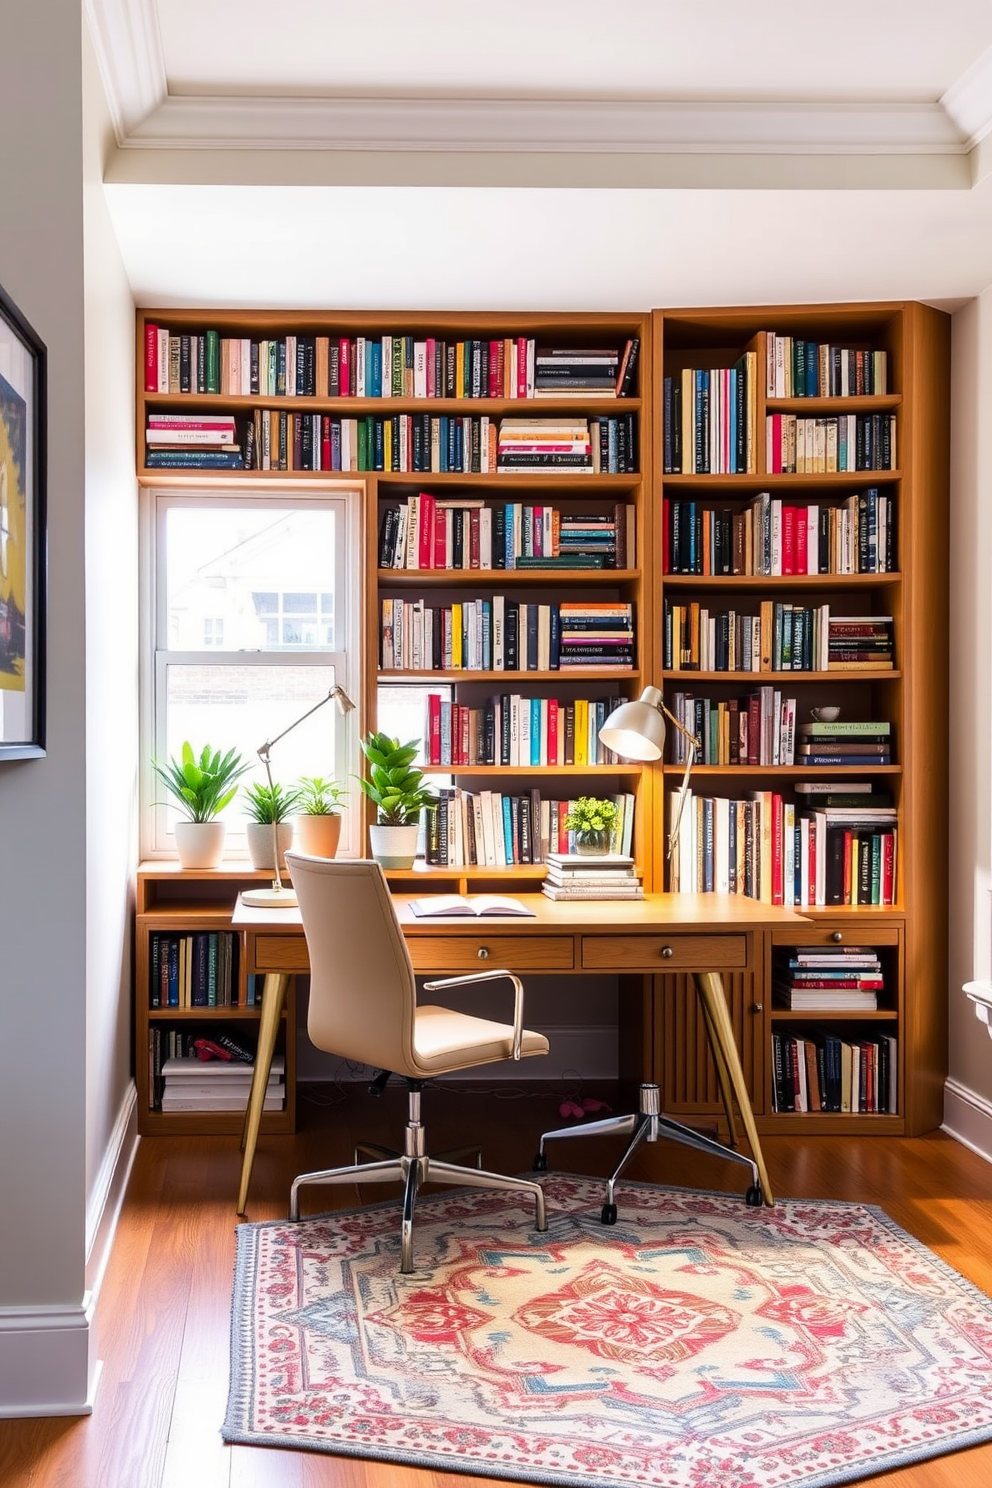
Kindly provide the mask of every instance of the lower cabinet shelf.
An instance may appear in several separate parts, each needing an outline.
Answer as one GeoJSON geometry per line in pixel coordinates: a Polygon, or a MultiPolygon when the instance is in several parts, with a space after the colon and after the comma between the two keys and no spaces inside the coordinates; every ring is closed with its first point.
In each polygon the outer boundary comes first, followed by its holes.
{"type": "MultiPolygon", "coordinates": [[[[231,918],[238,891],[261,877],[247,867],[241,877],[228,870],[213,879],[178,874],[172,865],[139,869],[135,937],[135,1076],[138,1102],[137,1125],[141,1135],[228,1135],[241,1133],[257,1043],[264,978],[246,976],[241,962],[239,933],[232,929],[231,918]]],[[[269,1098],[271,1105],[262,1114],[261,1131],[267,1134],[291,1134],[296,1129],[295,980],[290,980],[277,1042],[269,1098]]]]}

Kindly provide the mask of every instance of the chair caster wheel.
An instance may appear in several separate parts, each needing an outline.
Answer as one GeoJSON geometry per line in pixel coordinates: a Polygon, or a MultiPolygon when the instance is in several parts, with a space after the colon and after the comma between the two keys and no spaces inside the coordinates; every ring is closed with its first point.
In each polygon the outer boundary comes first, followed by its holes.
{"type": "Polygon", "coordinates": [[[748,1207],[761,1207],[763,1200],[762,1191],[760,1185],[754,1184],[747,1189],[745,1196],[745,1202],[748,1207]]]}
{"type": "Polygon", "coordinates": [[[607,1203],[603,1205],[601,1213],[601,1223],[606,1226],[612,1226],[616,1224],[617,1220],[617,1208],[616,1204],[607,1203]]]}
{"type": "Polygon", "coordinates": [[[539,1152],[534,1158],[532,1166],[532,1171],[537,1172],[546,1172],[548,1166],[546,1154],[539,1152]]]}

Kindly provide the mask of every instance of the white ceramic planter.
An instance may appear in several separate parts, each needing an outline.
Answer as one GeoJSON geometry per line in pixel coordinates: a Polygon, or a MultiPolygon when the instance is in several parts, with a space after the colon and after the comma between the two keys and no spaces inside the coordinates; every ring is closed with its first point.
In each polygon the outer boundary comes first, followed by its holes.
{"type": "Polygon", "coordinates": [[[369,827],[371,856],[385,869],[402,869],[411,868],[415,860],[420,826],[416,824],[401,826],[389,826],[377,825],[369,827]]]}
{"type": "Polygon", "coordinates": [[[226,824],[219,820],[202,823],[180,820],[175,823],[174,833],[181,866],[186,869],[217,867],[222,858],[226,832],[226,824]]]}
{"type": "Polygon", "coordinates": [[[306,855],[331,859],[335,857],[339,844],[342,822],[340,814],[326,815],[316,815],[302,814],[295,818],[295,843],[298,850],[306,855]]]}
{"type": "MultiPolygon", "coordinates": [[[[247,822],[246,827],[246,836],[249,854],[253,865],[256,869],[274,869],[272,836],[273,832],[272,823],[247,822]]],[[[278,847],[280,868],[285,866],[284,858],[286,850],[292,847],[294,838],[293,824],[291,820],[277,824],[278,847]]]]}

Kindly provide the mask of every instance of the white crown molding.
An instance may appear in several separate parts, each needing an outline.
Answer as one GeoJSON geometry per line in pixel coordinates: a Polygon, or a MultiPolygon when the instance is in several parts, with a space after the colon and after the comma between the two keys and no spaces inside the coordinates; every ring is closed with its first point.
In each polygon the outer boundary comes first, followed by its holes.
{"type": "Polygon", "coordinates": [[[477,153],[889,155],[963,155],[968,147],[939,104],[826,104],[504,99],[339,98],[274,99],[168,97],[130,130],[124,144],[130,148],[249,149],[477,153]]]}
{"type": "Polygon", "coordinates": [[[124,145],[132,132],[166,100],[168,88],[158,18],[156,0],[84,0],[98,62],[118,143],[124,145]]]}
{"type": "Polygon", "coordinates": [[[969,150],[986,137],[992,129],[992,46],[982,54],[942,96],[939,102],[964,139],[969,150]]]}

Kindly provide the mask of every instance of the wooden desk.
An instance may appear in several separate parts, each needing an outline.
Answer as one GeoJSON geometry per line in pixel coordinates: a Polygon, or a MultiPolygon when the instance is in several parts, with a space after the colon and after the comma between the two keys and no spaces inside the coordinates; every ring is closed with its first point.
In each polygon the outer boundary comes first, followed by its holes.
{"type": "MultiPolygon", "coordinates": [[[[417,974],[465,973],[484,963],[530,974],[658,973],[677,971],[692,973],[699,995],[732,1138],[736,1135],[733,1109],[736,1104],[759,1174],[765,1203],[774,1203],[731,1023],[721,975],[724,970],[745,970],[753,964],[756,932],[809,924],[807,916],[732,895],[653,894],[636,901],[555,902],[540,894],[514,895],[534,911],[533,918],[417,918],[410,909],[408,897],[394,896],[397,913],[417,974]]],[[[267,1079],[290,975],[310,971],[299,909],[257,909],[244,906],[239,897],[231,923],[242,932],[246,970],[265,977],[254,1078],[243,1130],[244,1155],[237,1213],[245,1210],[267,1079]]]]}

